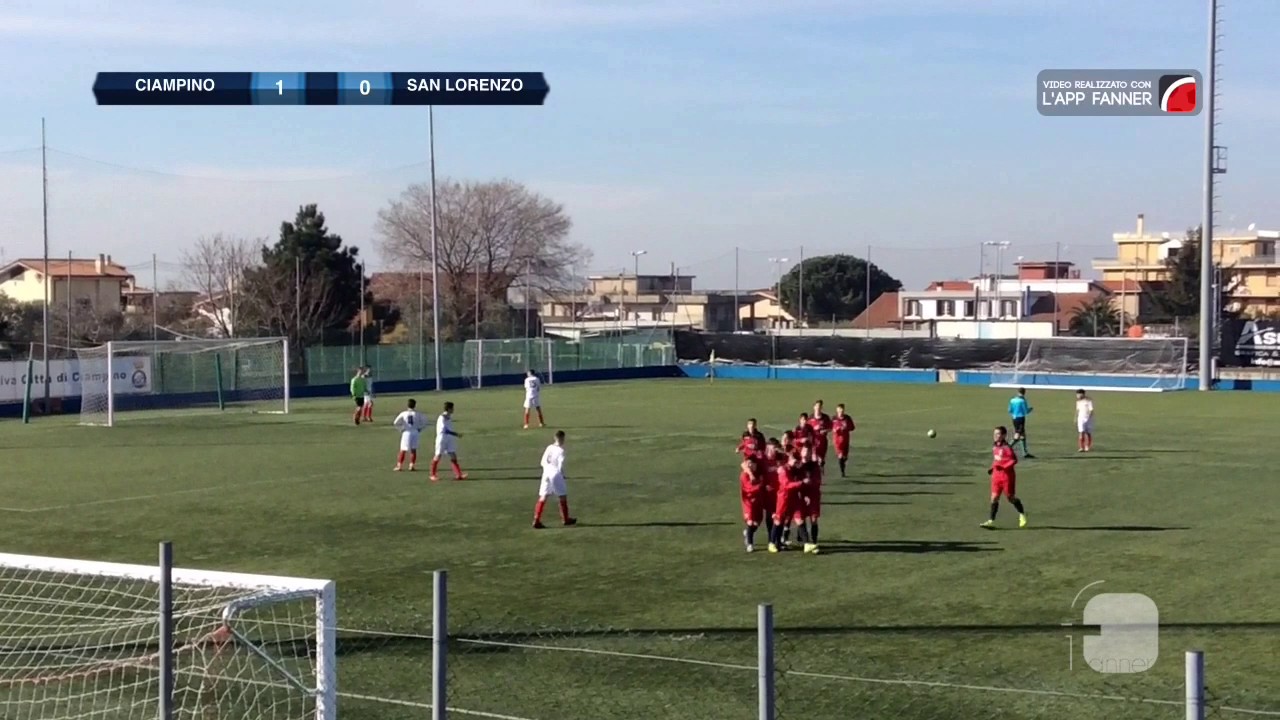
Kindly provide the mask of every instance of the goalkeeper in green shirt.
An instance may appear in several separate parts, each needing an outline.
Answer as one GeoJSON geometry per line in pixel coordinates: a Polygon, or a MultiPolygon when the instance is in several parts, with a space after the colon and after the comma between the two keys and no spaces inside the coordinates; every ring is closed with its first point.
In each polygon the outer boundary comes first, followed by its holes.
{"type": "Polygon", "coordinates": [[[355,410],[353,416],[354,425],[359,425],[361,421],[363,413],[363,408],[368,387],[368,382],[361,367],[355,368],[355,373],[350,382],[350,393],[355,405],[355,410]]]}

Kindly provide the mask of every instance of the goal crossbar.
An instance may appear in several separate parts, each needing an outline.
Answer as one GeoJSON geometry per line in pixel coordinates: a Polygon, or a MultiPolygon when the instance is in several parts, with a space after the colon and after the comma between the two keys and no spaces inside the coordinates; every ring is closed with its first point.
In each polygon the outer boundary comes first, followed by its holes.
{"type": "MultiPolygon", "coordinates": [[[[39,703],[45,708],[41,717],[74,717],[57,693],[62,686],[69,698],[101,696],[122,708],[137,707],[139,696],[156,694],[159,682],[142,682],[131,676],[156,672],[161,614],[159,592],[165,573],[162,567],[0,553],[0,717],[6,717],[6,706],[39,703]]],[[[186,699],[201,705],[203,713],[239,712],[260,706],[282,712],[281,720],[333,720],[336,716],[336,590],[331,580],[174,568],[167,575],[177,597],[169,624],[183,629],[183,638],[172,646],[173,654],[185,656],[177,669],[189,686],[186,699]],[[287,647],[304,640],[309,649],[299,660],[287,647]],[[281,702],[280,692],[299,699],[281,702]],[[303,664],[291,669],[288,661],[303,664]]]]}

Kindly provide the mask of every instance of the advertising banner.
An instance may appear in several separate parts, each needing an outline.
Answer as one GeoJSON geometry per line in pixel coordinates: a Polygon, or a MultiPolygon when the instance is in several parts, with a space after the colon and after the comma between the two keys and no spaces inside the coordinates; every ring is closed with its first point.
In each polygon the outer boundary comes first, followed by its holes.
{"type": "MultiPolygon", "coordinates": [[[[111,375],[115,393],[119,395],[148,393],[152,391],[152,371],[151,358],[146,356],[131,357],[123,356],[113,358],[111,375]]],[[[50,360],[48,380],[51,397],[75,397],[80,395],[82,379],[79,360],[50,360]]],[[[25,361],[0,362],[0,403],[21,402],[25,392],[27,365],[25,361]]],[[[43,397],[43,391],[40,384],[45,381],[40,361],[33,364],[35,371],[33,397],[43,397]]],[[[96,383],[99,388],[103,388],[104,378],[88,378],[90,383],[96,383]]]]}

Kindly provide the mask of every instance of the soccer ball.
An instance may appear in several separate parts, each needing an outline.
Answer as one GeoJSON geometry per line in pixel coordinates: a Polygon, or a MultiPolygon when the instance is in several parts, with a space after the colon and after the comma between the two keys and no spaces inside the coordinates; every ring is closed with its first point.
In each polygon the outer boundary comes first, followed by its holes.
{"type": "Polygon", "coordinates": [[[936,437],[936,433],[934,429],[929,429],[927,432],[927,437],[932,438],[936,437]]]}

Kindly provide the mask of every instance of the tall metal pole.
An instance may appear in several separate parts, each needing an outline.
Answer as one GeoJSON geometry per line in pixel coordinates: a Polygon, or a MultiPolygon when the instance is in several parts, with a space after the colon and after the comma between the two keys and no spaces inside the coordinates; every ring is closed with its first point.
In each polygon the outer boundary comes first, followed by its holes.
{"type": "Polygon", "coordinates": [[[66,299],[67,311],[67,348],[73,348],[72,329],[72,288],[73,276],[72,272],[73,254],[69,250],[67,258],[67,273],[66,277],[67,285],[66,299]]]}
{"type": "Polygon", "coordinates": [[[359,266],[360,272],[360,298],[359,321],[358,329],[359,335],[359,353],[361,366],[367,365],[367,360],[365,348],[366,309],[365,298],[365,266],[362,262],[359,266]]]}
{"type": "Polygon", "coordinates": [[[49,412],[50,396],[48,344],[49,344],[49,308],[53,283],[49,276],[49,248],[47,151],[45,119],[41,118],[42,158],[42,204],[43,226],[43,267],[44,289],[42,307],[42,366],[41,373],[43,388],[43,406],[45,414],[49,412]]]}
{"type": "Polygon", "coordinates": [[[532,336],[531,329],[531,313],[530,304],[532,300],[532,291],[531,287],[532,281],[532,273],[531,260],[526,260],[525,297],[524,306],[525,304],[525,334],[527,339],[532,336]]]}
{"type": "Polygon", "coordinates": [[[804,248],[801,244],[799,251],[798,288],[798,306],[797,319],[799,328],[798,334],[803,335],[804,321],[804,248]]]}
{"type": "Polygon", "coordinates": [[[442,378],[440,332],[439,303],[438,245],[437,230],[438,220],[434,142],[434,121],[433,106],[428,107],[429,130],[429,145],[431,220],[430,226],[431,244],[432,313],[433,331],[433,355],[435,386],[436,391],[442,391],[442,378]]]}
{"type": "Polygon", "coordinates": [[[867,247],[867,253],[864,262],[864,267],[866,278],[864,309],[864,313],[866,316],[866,335],[869,339],[871,335],[871,317],[869,311],[872,302],[871,293],[871,277],[872,271],[871,256],[872,248],[870,244],[867,247]]]}
{"type": "Polygon", "coordinates": [[[420,264],[418,270],[419,289],[418,318],[418,335],[419,357],[419,375],[425,379],[425,275],[424,270],[420,264]]]}
{"type": "MultiPolygon", "coordinates": [[[[639,304],[639,299],[640,289],[638,268],[639,258],[639,252],[633,252],[634,267],[633,272],[635,286],[636,302],[637,308],[639,304]]],[[[639,318],[639,314],[638,310],[634,314],[634,327],[638,332],[639,318]]]]}
{"type": "Polygon", "coordinates": [[[158,341],[158,266],[156,254],[153,253],[152,260],[152,277],[153,293],[152,297],[153,311],[153,343],[158,341]]]}
{"type": "Polygon", "coordinates": [[[1055,253],[1053,303],[1053,333],[1056,337],[1059,333],[1059,283],[1061,272],[1061,262],[1060,258],[1061,248],[1061,242],[1055,242],[1055,253]]]}
{"type": "Polygon", "coordinates": [[[1205,131],[1203,197],[1201,232],[1201,262],[1199,324],[1198,390],[1211,391],[1212,376],[1211,365],[1215,319],[1212,315],[1213,232],[1214,218],[1214,192],[1216,167],[1215,148],[1215,134],[1216,52],[1218,0],[1209,0],[1207,63],[1205,74],[1206,86],[1203,96],[1205,104],[1205,131]]]}
{"type": "Polygon", "coordinates": [[[482,315],[481,310],[481,275],[478,265],[475,274],[475,284],[474,311],[475,319],[474,336],[477,341],[481,339],[481,319],[482,315]]]}
{"type": "Polygon", "coordinates": [[[295,257],[295,338],[298,344],[299,351],[302,351],[301,322],[301,257],[299,255],[295,257]]]}
{"type": "Polygon", "coordinates": [[[735,245],[734,254],[734,297],[735,315],[734,324],[735,332],[741,332],[741,311],[739,295],[739,248],[735,245]]]}

